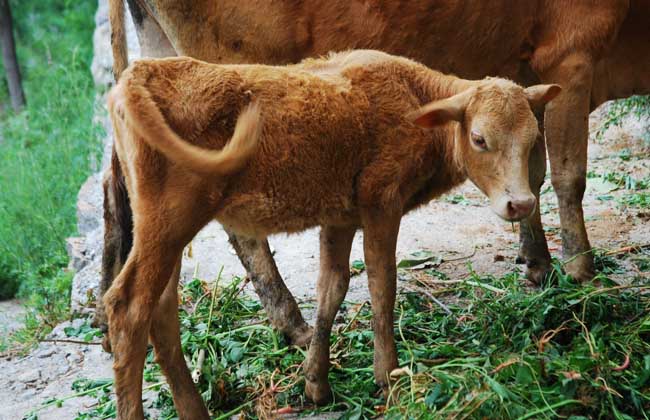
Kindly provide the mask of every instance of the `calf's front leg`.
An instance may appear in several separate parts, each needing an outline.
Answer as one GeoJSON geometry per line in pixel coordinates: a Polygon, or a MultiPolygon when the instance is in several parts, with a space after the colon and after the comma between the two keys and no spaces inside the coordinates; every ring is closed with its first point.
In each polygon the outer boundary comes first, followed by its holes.
{"type": "Polygon", "coordinates": [[[304,370],[306,378],[305,392],[307,397],[319,405],[323,405],[329,402],[332,397],[331,389],[328,381],[330,334],[336,314],[347,292],[350,278],[349,267],[350,251],[356,228],[352,227],[338,227],[324,226],[320,234],[320,270],[317,288],[318,307],[314,332],[304,370]]]}
{"type": "Polygon", "coordinates": [[[400,217],[396,215],[379,214],[374,212],[365,216],[363,225],[364,239],[364,253],[367,270],[373,317],[374,345],[374,374],[376,383],[382,388],[386,395],[389,385],[389,376],[391,371],[398,367],[397,353],[394,337],[394,310],[396,294],[396,263],[395,259],[396,245],[400,221],[400,217]]]}

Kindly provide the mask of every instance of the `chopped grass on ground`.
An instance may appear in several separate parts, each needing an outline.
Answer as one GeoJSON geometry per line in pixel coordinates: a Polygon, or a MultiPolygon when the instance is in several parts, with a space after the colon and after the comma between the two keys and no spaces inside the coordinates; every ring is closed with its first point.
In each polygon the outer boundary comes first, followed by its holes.
{"type": "MultiPolygon", "coordinates": [[[[256,301],[241,293],[242,284],[238,281],[216,291],[198,279],[185,285],[181,299],[182,344],[191,368],[200,366],[198,387],[214,418],[222,419],[239,412],[251,418],[269,419],[283,412],[343,411],[342,419],[371,418],[383,413],[388,419],[498,418],[503,419],[650,419],[650,297],[647,283],[624,287],[597,288],[591,285],[576,285],[568,278],[559,274],[557,287],[528,290],[517,273],[512,273],[500,278],[473,276],[468,281],[419,285],[448,303],[452,316],[421,293],[400,294],[396,308],[395,335],[402,369],[388,401],[378,397],[372,373],[372,341],[370,305],[346,303],[331,341],[331,381],[335,395],[335,404],[317,409],[304,400],[304,383],[301,369],[306,352],[290,346],[263,322],[263,311],[256,301]]],[[[144,404],[161,419],[176,418],[169,390],[150,352],[145,371],[145,387],[156,396],[144,404]]],[[[110,381],[77,381],[76,393],[96,395],[99,403],[92,410],[78,415],[77,420],[111,418],[115,413],[110,381]]],[[[615,266],[614,262],[601,258],[602,267],[615,266]]]]}

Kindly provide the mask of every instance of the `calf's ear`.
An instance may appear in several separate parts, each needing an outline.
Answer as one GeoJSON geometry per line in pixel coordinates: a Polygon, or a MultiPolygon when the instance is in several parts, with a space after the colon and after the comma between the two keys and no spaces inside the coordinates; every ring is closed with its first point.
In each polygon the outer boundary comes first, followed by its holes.
{"type": "Polygon", "coordinates": [[[460,93],[445,99],[434,101],[427,104],[414,111],[407,114],[406,119],[421,127],[430,128],[444,124],[450,121],[462,121],[466,109],[473,93],[473,89],[471,88],[460,93]]]}
{"type": "Polygon", "coordinates": [[[531,86],[525,89],[524,92],[532,109],[541,109],[544,105],[558,96],[562,89],[559,85],[553,84],[541,84],[537,85],[531,86]]]}

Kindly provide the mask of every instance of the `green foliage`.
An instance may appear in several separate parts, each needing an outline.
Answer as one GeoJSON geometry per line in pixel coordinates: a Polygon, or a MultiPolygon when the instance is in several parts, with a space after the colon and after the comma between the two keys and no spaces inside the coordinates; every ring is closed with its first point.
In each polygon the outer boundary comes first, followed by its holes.
{"type": "Polygon", "coordinates": [[[0,300],[10,298],[15,295],[18,289],[19,285],[19,274],[16,268],[9,264],[5,259],[0,256],[0,300]]]}
{"type": "Polygon", "coordinates": [[[459,204],[465,206],[471,205],[473,203],[463,195],[461,194],[454,194],[452,195],[448,195],[444,198],[446,202],[453,204],[459,204]]]}
{"type": "MultiPolygon", "coordinates": [[[[650,96],[632,96],[627,98],[615,101],[612,104],[608,110],[607,114],[603,123],[598,129],[596,134],[598,138],[601,138],[608,129],[613,126],[620,126],[620,125],[625,117],[631,114],[637,116],[638,118],[650,115],[650,96]]],[[[650,137],[646,137],[645,141],[650,142],[650,137]]]]}
{"type": "MultiPolygon", "coordinates": [[[[72,275],[55,268],[51,271],[38,273],[41,279],[38,283],[38,287],[28,295],[25,302],[28,310],[25,317],[23,327],[13,332],[9,337],[5,337],[0,344],[0,352],[10,351],[14,353],[25,353],[37,343],[38,339],[46,335],[61,321],[69,317],[69,303],[72,275]]],[[[43,267],[52,268],[47,263],[43,267]]]]}
{"type": "MultiPolygon", "coordinates": [[[[93,15],[97,5],[93,0],[69,1],[11,0],[18,52],[28,107],[18,115],[0,115],[0,235],[0,299],[10,297],[20,285],[21,296],[33,304],[37,318],[47,319],[46,325],[53,324],[66,314],[65,308],[69,299],[69,276],[63,273],[67,260],[64,240],[76,232],[76,198],[80,185],[94,168],[100,143],[97,129],[91,121],[95,108],[95,90],[89,69],[92,56],[93,15]]],[[[1,92],[0,99],[7,97],[1,92]]]]}
{"type": "MultiPolygon", "coordinates": [[[[473,276],[465,282],[451,282],[444,288],[452,315],[448,315],[422,293],[401,294],[396,305],[395,334],[402,371],[387,402],[377,394],[372,368],[374,347],[369,304],[344,304],[346,314],[339,327],[335,328],[331,341],[331,381],[336,401],[329,406],[317,409],[304,400],[304,383],[301,370],[306,352],[288,346],[273,330],[256,320],[263,314],[257,301],[240,294],[242,286],[237,280],[226,288],[211,287],[197,279],[189,283],[181,294],[181,340],[190,367],[200,373],[198,388],[215,419],[227,418],[238,412],[250,418],[268,418],[277,409],[290,407],[294,411],[342,411],[345,419],[371,418],[383,412],[387,419],[497,418],[502,419],[608,418],[621,420],[647,418],[650,414],[650,305],[649,286],[598,288],[591,285],[577,285],[558,269],[556,287],[538,290],[524,288],[518,273],[511,273],[501,278],[473,276]]],[[[145,370],[145,388],[157,395],[149,410],[155,410],[159,419],[172,419],[176,416],[169,390],[150,351],[145,370]]],[[[96,393],[98,404],[89,411],[79,414],[78,420],[109,418],[115,414],[115,406],[110,394],[110,383],[89,388],[96,393]]],[[[618,271],[618,263],[610,257],[598,255],[598,265],[605,273],[618,271]]]]}
{"type": "Polygon", "coordinates": [[[101,331],[97,328],[92,327],[88,319],[87,319],[82,323],[78,327],[70,326],[64,328],[64,333],[69,337],[77,337],[86,342],[90,342],[96,337],[101,337],[102,335],[101,331]]]}

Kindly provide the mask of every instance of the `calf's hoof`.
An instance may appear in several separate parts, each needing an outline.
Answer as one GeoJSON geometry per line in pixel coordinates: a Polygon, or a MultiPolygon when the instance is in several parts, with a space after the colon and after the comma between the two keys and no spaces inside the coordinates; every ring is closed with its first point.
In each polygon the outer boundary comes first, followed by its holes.
{"type": "Polygon", "coordinates": [[[595,275],[595,269],[592,255],[590,253],[576,256],[568,259],[568,261],[564,264],[564,268],[567,274],[571,275],[575,281],[582,283],[587,282],[593,279],[595,275]]]}
{"type": "Polygon", "coordinates": [[[306,323],[302,322],[304,323],[298,327],[293,329],[290,331],[285,332],[291,344],[295,346],[303,348],[307,347],[310,343],[313,335],[313,328],[306,323]]]}
{"type": "Polygon", "coordinates": [[[307,375],[306,379],[305,390],[306,397],[317,405],[320,406],[326,405],[332,402],[333,396],[330,385],[327,380],[323,381],[317,381],[313,375],[307,375]]]}

